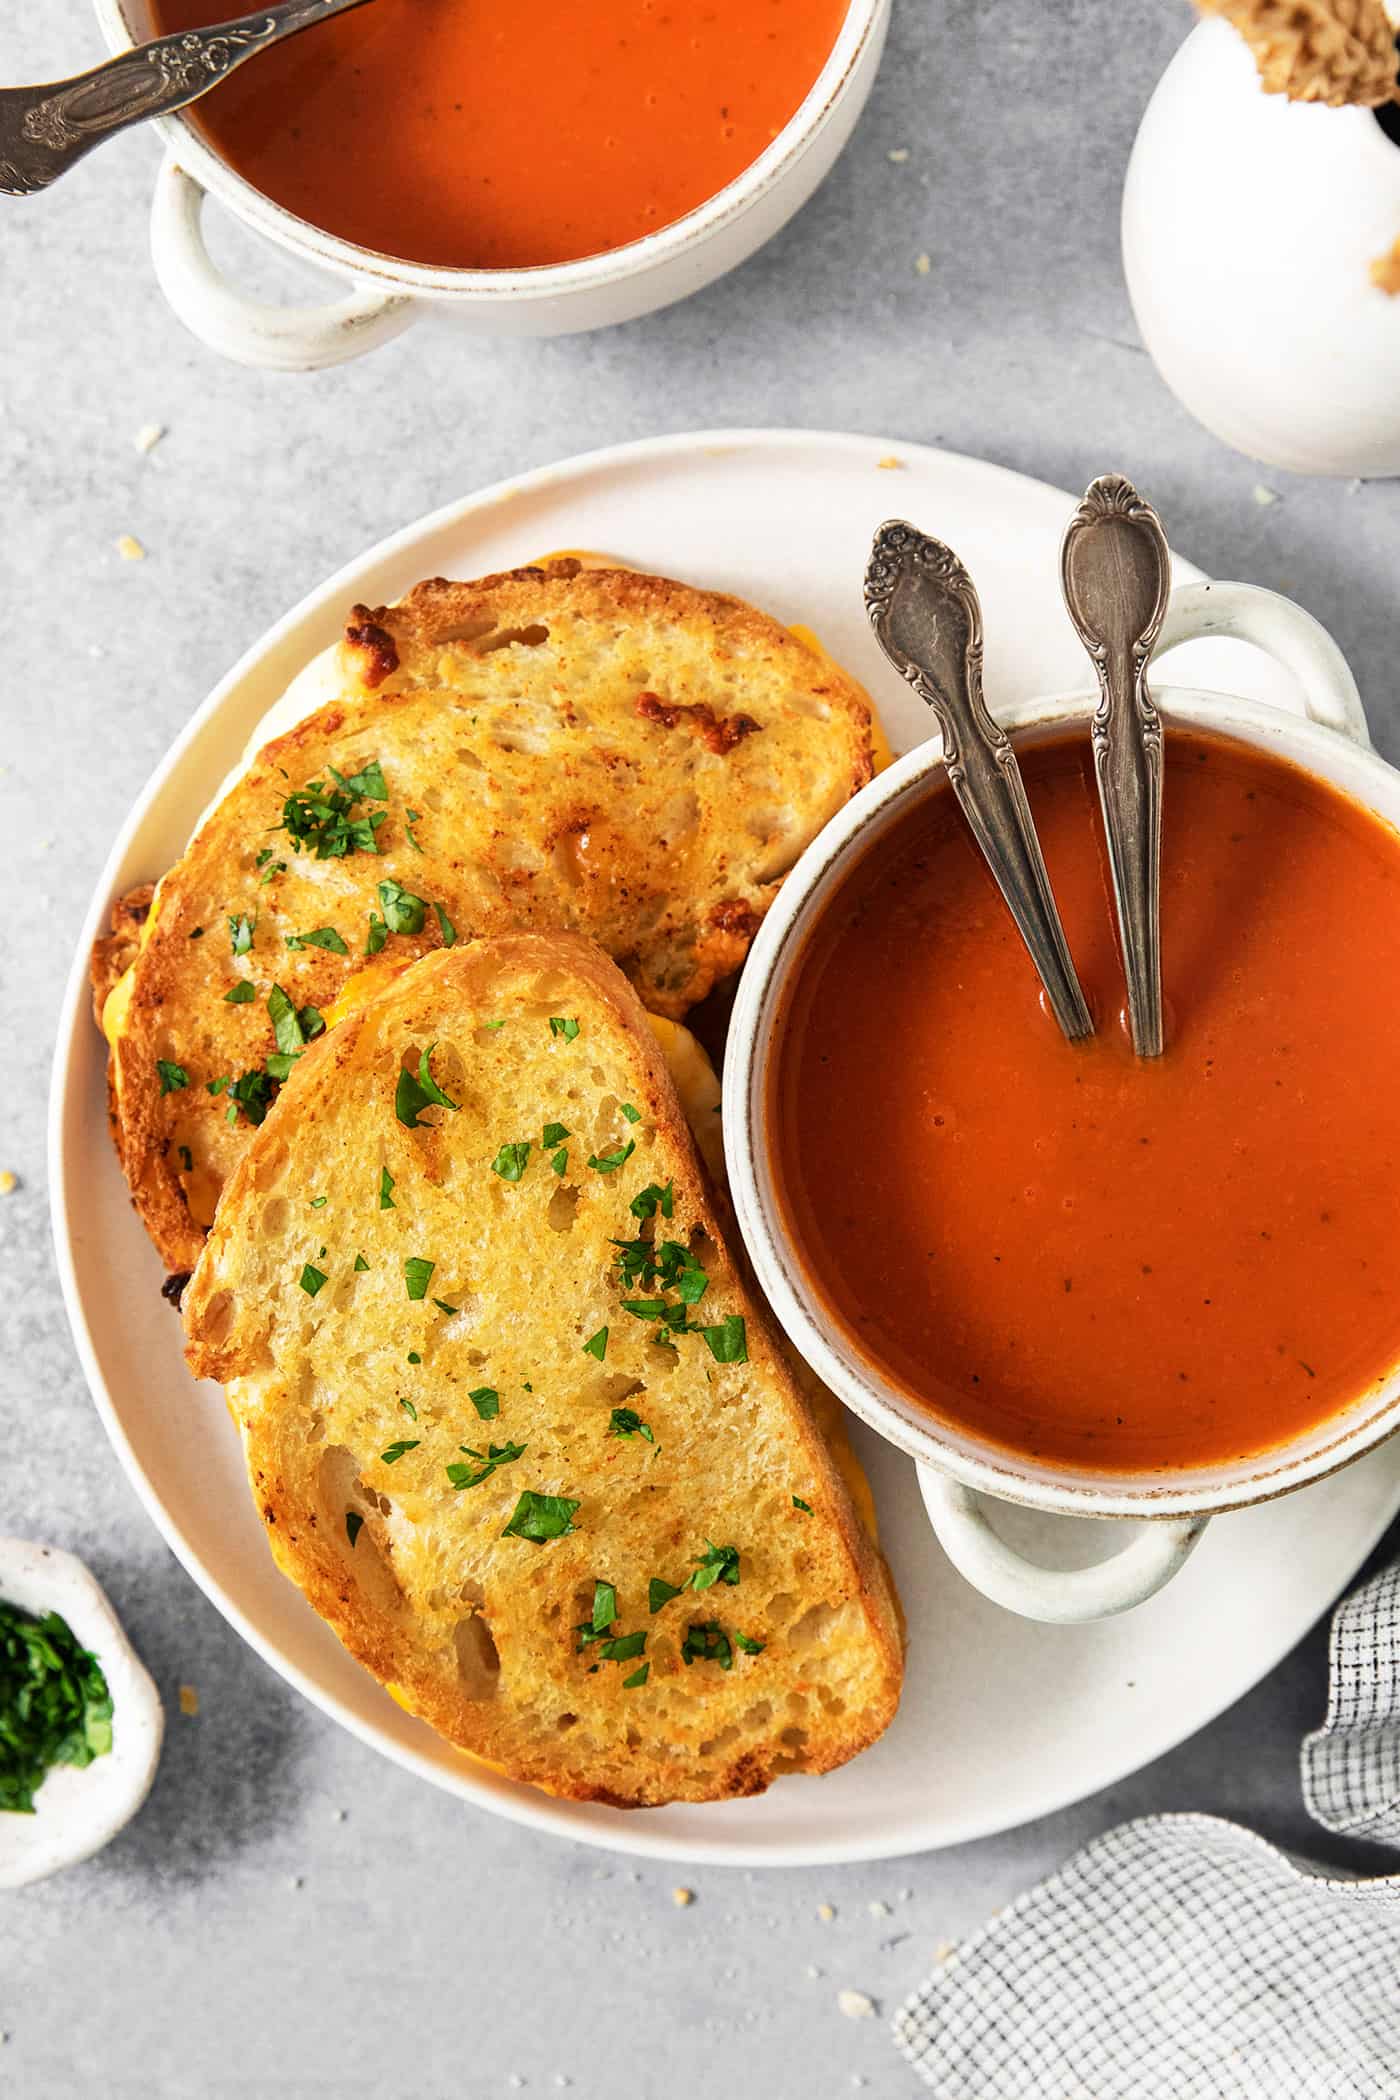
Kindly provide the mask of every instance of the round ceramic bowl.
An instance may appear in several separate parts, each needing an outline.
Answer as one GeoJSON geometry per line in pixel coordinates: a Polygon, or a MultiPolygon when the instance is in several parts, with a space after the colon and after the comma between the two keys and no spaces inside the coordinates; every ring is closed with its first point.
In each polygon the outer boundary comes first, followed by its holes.
{"type": "MultiPolygon", "coordinates": [[[[1036,1462],[938,1421],[859,1350],[814,1290],[785,1228],[773,1178],[767,1066],[785,993],[808,934],[855,860],[937,784],[943,771],[941,742],[935,738],[906,754],[865,788],[819,835],[787,878],[752,947],[733,1010],[724,1074],[726,1159],[738,1219],[750,1256],[776,1316],[798,1350],[849,1407],[920,1464],[923,1497],[935,1533],[961,1573],[996,1601],[1027,1616],[1064,1623],[1102,1617],[1143,1602],[1181,1567],[1210,1514],[1266,1500],[1317,1479],[1358,1457],[1400,1426],[1400,1372],[1388,1377],[1305,1437],[1240,1463],[1152,1477],[1092,1473],[1036,1462]],[[1094,1566],[1069,1570],[1039,1567],[1006,1542],[987,1520],[983,1497],[1077,1517],[1156,1520],[1124,1527],[1128,1542],[1094,1566]]],[[[1355,684],[1337,647],[1311,617],[1275,594],[1232,584],[1197,584],[1174,592],[1158,653],[1209,632],[1253,641],[1294,672],[1305,693],[1307,719],[1240,698],[1153,683],[1154,697],[1167,721],[1219,732],[1282,755],[1400,828],[1400,774],[1372,752],[1355,684]]],[[[1081,723],[1086,737],[1097,697],[1082,694],[1031,700],[1001,714],[1002,723],[1023,745],[1081,723]]]]}
{"type": "MultiPolygon", "coordinates": [[[[786,223],[818,186],[844,147],[868,96],[883,48],[891,0],[852,0],[831,54],[802,104],[771,145],[739,176],[699,208],[639,241],[571,263],[504,271],[441,268],[395,259],[329,234],[272,201],[232,170],[200,131],[194,110],[157,120],[168,149],[154,192],[152,258],[162,290],[177,315],[206,345],[241,363],[288,371],[312,370],[358,357],[398,334],[430,307],[478,336],[544,336],[580,331],[637,318],[697,291],[746,259],[786,223]],[[322,306],[283,308],[246,295],[215,266],[203,239],[201,220],[207,195],[276,244],[346,280],[340,293],[322,306]]],[[[149,0],[94,0],[99,23],[111,50],[120,52],[154,34],[149,0]]]]}
{"type": "Polygon", "coordinates": [[[113,1701],[113,1748],[85,1767],[54,1766],[36,1793],[34,1814],[0,1813],[0,1889],[24,1886],[93,1855],[123,1828],[144,1802],[154,1777],[163,1738],[164,1716],[157,1688],[137,1656],[99,1583],[80,1560],[55,1548],[20,1539],[0,1538],[0,1598],[38,1618],[53,1610],[65,1619],[80,1645],[97,1655],[113,1701]]]}

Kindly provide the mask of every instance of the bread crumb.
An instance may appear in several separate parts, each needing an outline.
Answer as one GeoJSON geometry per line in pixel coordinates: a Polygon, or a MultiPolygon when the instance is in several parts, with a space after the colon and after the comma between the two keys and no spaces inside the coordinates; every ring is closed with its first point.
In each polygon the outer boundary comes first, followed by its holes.
{"type": "Polygon", "coordinates": [[[1281,499],[1278,493],[1262,483],[1256,483],[1253,489],[1253,501],[1261,507],[1269,507],[1279,502],[1281,499]]]}
{"type": "Polygon", "coordinates": [[[873,1918],[883,1918],[891,1915],[891,1909],[888,1903],[878,1899],[873,1899],[867,1905],[868,1914],[873,1918]]]}
{"type": "Polygon", "coordinates": [[[0,1195],[8,1195],[14,1192],[19,1185],[17,1176],[12,1170],[2,1170],[0,1174],[0,1195]]]}
{"type": "Polygon", "coordinates": [[[118,553],[126,561],[140,561],[146,559],[146,550],[140,541],[130,534],[122,534],[115,543],[118,553]]]}
{"type": "Polygon", "coordinates": [[[891,163],[900,164],[907,162],[910,156],[908,148],[902,147],[888,150],[887,157],[891,163]]]}
{"type": "Polygon", "coordinates": [[[902,470],[904,463],[897,455],[887,454],[878,460],[877,467],[882,470],[902,470]]]}
{"type": "Polygon", "coordinates": [[[875,2001],[863,1992],[849,1988],[838,1991],[837,1998],[838,2007],[843,2015],[852,2019],[866,2018],[874,2016],[877,2009],[875,2001]]]}
{"type": "Polygon", "coordinates": [[[940,1940],[934,1947],[932,1957],[934,1964],[940,1966],[945,1964],[956,1951],[955,1943],[945,1940],[940,1940]]]}
{"type": "Polygon", "coordinates": [[[929,276],[932,267],[931,258],[928,252],[921,252],[916,258],[914,266],[916,274],[920,276],[929,276]]]}
{"type": "Polygon", "coordinates": [[[694,1890],[679,1885],[672,1890],[672,1901],[678,1907],[686,1907],[692,1904],[695,1899],[694,1890]]]}
{"type": "Polygon", "coordinates": [[[835,1908],[830,1903],[823,1903],[817,1907],[816,1915],[823,1922],[831,1922],[836,1916],[835,1908]]]}
{"type": "Polygon", "coordinates": [[[194,1717],[198,1715],[200,1708],[199,1696],[196,1687],[183,1683],[179,1688],[179,1704],[181,1713],[187,1717],[194,1717]]]}
{"type": "Polygon", "coordinates": [[[157,423],[146,423],[138,430],[133,440],[135,448],[143,454],[149,454],[160,441],[166,433],[166,427],[157,423]]]}

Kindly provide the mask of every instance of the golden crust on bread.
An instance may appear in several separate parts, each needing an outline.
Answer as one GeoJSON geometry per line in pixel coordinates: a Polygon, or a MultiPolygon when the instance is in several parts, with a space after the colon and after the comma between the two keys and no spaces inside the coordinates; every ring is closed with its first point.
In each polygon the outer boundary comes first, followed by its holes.
{"type": "Polygon", "coordinates": [[[308,1051],[237,1166],[184,1301],[189,1360],[196,1373],[225,1381],[272,1552],[353,1654],[448,1739],[519,1778],[560,1794],[628,1806],[753,1794],[783,1771],[827,1771],[863,1749],[887,1726],[899,1698],[902,1647],[892,1587],[764,1315],[743,1282],[664,1062],[633,990],[597,947],[571,936],[517,935],[423,960],[308,1051]],[[674,1241],[709,1279],[687,1319],[723,1330],[734,1314],[744,1321],[745,1360],[721,1361],[699,1331],[659,1343],[660,1323],[624,1309],[668,1289],[619,1272],[616,1241],[674,1241]],[[538,1544],[505,1530],[523,1492],[574,1502],[573,1529],[538,1544]],[[395,1114],[396,1087],[433,1043],[429,1074],[458,1108],[427,1107],[415,1129],[395,1114]],[[492,1446],[522,1449],[474,1484],[454,1489],[447,1469],[492,1446]],[[710,1548],[737,1547],[739,1581],[685,1588],[710,1548]],[[597,1584],[612,1585],[621,1658],[591,1640],[597,1584]],[[671,1216],[639,1221],[632,1200],[670,1184],[671,1216]],[[531,1145],[516,1181],[492,1168],[502,1146],[531,1145]],[[434,1263],[421,1299],[407,1296],[408,1259],[434,1263]],[[564,1171],[541,1141],[546,1123],[566,1125],[564,1171]],[[610,1434],[615,1408],[631,1409],[651,1433],[610,1434]],[[651,1611],[653,1577],[677,1592],[651,1611]],[[393,1208],[379,1205],[384,1170],[393,1208]]]}
{"type": "Polygon", "coordinates": [[[219,1191],[249,1142],[248,1112],[213,1084],[261,1070],[275,1043],[266,998],[280,984],[295,1008],[329,1009],[362,966],[386,878],[428,904],[420,930],[387,933],[379,966],[410,961],[444,942],[439,904],[454,938],[554,927],[590,934],[621,964],[652,1011],[677,1017],[738,965],[787,868],[824,822],[871,774],[871,715],[865,696],[836,666],[742,601],[632,571],[587,569],[566,560],[468,583],[423,582],[396,607],[354,607],[339,654],[341,696],[263,750],[161,882],[143,930],[124,899],[94,957],[95,992],[108,1014],[119,1147],[143,1221],[171,1270],[192,1268],[219,1191]],[[280,827],[287,797],[335,771],[353,782],[375,760],[381,767],[388,801],[356,797],[351,822],[374,822],[372,850],[318,859],[280,827]],[[346,953],[286,942],[329,926],[346,953]],[[231,954],[230,927],[247,918],[252,948],[231,954]],[[227,1003],[240,980],[253,989],[247,1004],[227,1003]]]}

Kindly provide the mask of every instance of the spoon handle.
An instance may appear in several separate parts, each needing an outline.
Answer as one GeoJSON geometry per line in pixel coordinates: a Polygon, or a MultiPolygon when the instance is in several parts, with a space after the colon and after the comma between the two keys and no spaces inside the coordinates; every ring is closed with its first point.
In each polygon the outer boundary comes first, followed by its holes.
{"type": "Polygon", "coordinates": [[[134,123],[176,111],[201,96],[250,57],[315,22],[363,4],[366,0],[280,0],[258,11],[218,25],[172,34],[129,50],[66,82],[0,89],[0,193],[23,196],[44,189],[104,139],[134,123]]]}
{"type": "Polygon", "coordinates": [[[1133,1045],[1139,1057],[1159,1057],[1164,1047],[1160,950],[1160,860],[1164,758],[1161,720],[1147,689],[1148,664],[1165,615],[1170,589],[1170,556],[1158,516],[1125,478],[1112,474],[1093,481],[1069,524],[1062,549],[1062,585],[1066,606],[1097,671],[1101,697],[1092,722],[1092,742],[1121,939],[1133,1045]]]}
{"type": "Polygon", "coordinates": [[[887,657],[933,713],[941,731],[946,775],[1031,955],[1057,1023],[1070,1041],[1093,1034],[1093,1027],[1060,920],[1013,747],[987,710],[982,687],[982,633],[980,604],[969,574],[952,550],[901,520],[886,522],[877,533],[865,577],[865,601],[874,632],[887,657]]]}

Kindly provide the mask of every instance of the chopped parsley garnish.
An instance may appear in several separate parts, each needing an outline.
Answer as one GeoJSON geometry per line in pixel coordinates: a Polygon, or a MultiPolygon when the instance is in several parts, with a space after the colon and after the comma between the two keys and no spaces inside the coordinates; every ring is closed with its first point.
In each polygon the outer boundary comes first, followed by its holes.
{"type": "Polygon", "coordinates": [[[748,1361],[745,1322],[741,1314],[728,1314],[720,1323],[702,1327],[701,1331],[714,1359],[720,1363],[743,1363],[748,1361]]]}
{"type": "Polygon", "coordinates": [[[550,1149],[561,1145],[571,1134],[570,1130],[560,1122],[552,1121],[544,1125],[541,1138],[541,1149],[550,1149]]]}
{"type": "Polygon", "coordinates": [[[605,1358],[609,1332],[608,1327],[604,1325],[582,1345],[582,1352],[591,1356],[601,1363],[605,1358]]]}
{"type": "Polygon", "coordinates": [[[416,1351],[410,1351],[407,1355],[407,1360],[410,1364],[415,1365],[421,1364],[422,1360],[421,1354],[416,1351]]]}
{"type": "Polygon", "coordinates": [[[578,1500],[562,1496],[543,1495],[531,1490],[524,1490],[511,1517],[500,1536],[514,1536],[540,1543],[558,1538],[577,1530],[572,1520],[581,1504],[578,1500]]]}
{"type": "Polygon", "coordinates": [[[811,1515],[812,1511],[811,1505],[800,1497],[793,1495],[791,1499],[793,1507],[811,1515]]]}
{"type": "Polygon", "coordinates": [[[350,1545],[353,1550],[364,1521],[363,1516],[357,1511],[351,1510],[346,1512],[345,1523],[346,1533],[350,1545]]]}
{"type": "Polygon", "coordinates": [[[281,1082],[290,1077],[292,1069],[301,1053],[272,1052],[265,1062],[265,1070],[271,1079],[281,1082]]]}
{"type": "Polygon", "coordinates": [[[184,1173],[189,1173],[193,1172],[193,1157],[191,1149],[188,1145],[182,1144],[178,1147],[178,1151],[184,1173]]]}
{"type": "Polygon", "coordinates": [[[641,1120],[641,1112],[632,1103],[621,1103],[620,1112],[629,1123],[635,1124],[641,1120]]]}
{"type": "Polygon", "coordinates": [[[272,1024],[277,1051],[285,1056],[296,1058],[304,1047],[307,1038],[296,1006],[280,984],[274,984],[267,997],[267,1011],[272,1024]]]}
{"type": "Polygon", "coordinates": [[[454,1306],[444,1300],[435,1297],[432,1301],[435,1307],[447,1315],[456,1316],[460,1311],[460,1307],[454,1306]]]}
{"type": "Polygon", "coordinates": [[[323,1194],[311,1200],[309,1207],[314,1210],[318,1210],[325,1207],[328,1201],[328,1197],[323,1194]]]}
{"type": "Polygon", "coordinates": [[[300,851],[314,850],[316,859],[339,858],[357,850],[377,854],[376,832],[388,815],[384,809],[356,816],[357,805],[366,800],[387,801],[387,791],[377,759],[348,780],[333,768],[328,769],[338,785],[332,789],[318,779],[290,795],[284,802],[281,825],[300,851]]]}
{"type": "Polygon", "coordinates": [[[633,1215],[644,1221],[658,1214],[669,1221],[673,1214],[673,1183],[669,1181],[664,1188],[651,1183],[630,1201],[629,1209],[633,1215]]]}
{"type": "Polygon", "coordinates": [[[682,1593],[682,1586],[674,1586],[660,1578],[652,1577],[649,1584],[649,1612],[654,1614],[670,1601],[682,1593]]]}
{"type": "Polygon", "coordinates": [[[438,922],[443,947],[450,948],[455,945],[458,935],[442,904],[434,902],[433,909],[438,922]]]}
{"type": "Polygon", "coordinates": [[[736,1645],[744,1652],[751,1655],[756,1655],[763,1652],[765,1644],[740,1631],[736,1630],[733,1635],[733,1639],[736,1645]]]}
{"type": "Polygon", "coordinates": [[[524,1174],[532,1146],[530,1140],[515,1143],[503,1144],[491,1164],[492,1171],[507,1182],[518,1183],[524,1174]]]}
{"type": "Polygon", "coordinates": [[[484,1420],[494,1419],[499,1415],[500,1407],[498,1390],[487,1386],[470,1391],[469,1397],[479,1417],[484,1420]]]}
{"type": "Polygon", "coordinates": [[[612,1409],[608,1434],[625,1439],[638,1435],[654,1445],[655,1441],[652,1429],[635,1410],[623,1406],[612,1409]]]}
{"type": "Polygon", "coordinates": [[[575,1652],[580,1652],[594,1641],[603,1639],[617,1618],[616,1590],[613,1584],[595,1579],[594,1594],[590,1618],[576,1624],[573,1630],[581,1636],[575,1652]]]}
{"type": "Polygon", "coordinates": [[[421,819],[421,812],[410,808],[405,811],[405,833],[408,841],[414,850],[422,854],[424,850],[416,835],[416,825],[421,819]]]}
{"type": "Polygon", "coordinates": [[[491,1443],[485,1453],[473,1447],[460,1444],[458,1448],[476,1464],[450,1463],[445,1469],[451,1486],[458,1491],[474,1487],[485,1481],[501,1466],[519,1459],[527,1447],[525,1443],[508,1442],[502,1445],[491,1443]]]}
{"type": "Polygon", "coordinates": [[[410,1300],[422,1300],[427,1294],[427,1287],[436,1265],[433,1261],[420,1257],[407,1257],[404,1262],[404,1269],[407,1294],[410,1300]]]}
{"type": "Polygon", "coordinates": [[[0,1602],[0,1812],[35,1813],[35,1796],[51,1767],[62,1764],[83,1768],[112,1748],[112,1700],[98,1658],[79,1644],[65,1620],[54,1611],[38,1618],[11,1604],[0,1602]]]}
{"type": "Polygon", "coordinates": [[[682,1660],[687,1666],[697,1661],[716,1661],[723,1671],[732,1669],[733,1655],[730,1640],[717,1620],[707,1622],[690,1624],[681,1650],[682,1660]]]}
{"type": "Polygon", "coordinates": [[[398,1120],[410,1129],[417,1128],[423,1110],[429,1106],[442,1106],[456,1113],[459,1107],[433,1080],[430,1069],[430,1059],[437,1045],[434,1041],[420,1055],[417,1078],[406,1068],[400,1070],[396,1091],[395,1108],[398,1120]]]}
{"type": "Polygon", "coordinates": [[[391,878],[382,881],[376,886],[388,932],[398,934],[415,935],[422,931],[427,907],[423,899],[409,892],[391,878]]]}
{"type": "Polygon", "coordinates": [[[624,1164],[632,1155],[635,1150],[635,1140],[628,1140],[625,1144],[603,1155],[590,1155],[587,1165],[593,1170],[604,1173],[611,1173],[624,1164]]]}
{"type": "Polygon", "coordinates": [[[317,947],[341,956],[347,956],[349,951],[342,937],[334,927],[324,926],[304,933],[286,936],[286,947],[295,950],[310,947],[317,947]]]}
{"type": "Polygon", "coordinates": [[[370,1266],[362,1253],[357,1253],[353,1267],[353,1273],[361,1273],[369,1271],[370,1266]]]}
{"type": "Polygon", "coordinates": [[[648,1682],[650,1665],[645,1661],[636,1671],[622,1680],[622,1688],[627,1689],[640,1688],[648,1682]]]}
{"type": "MultiPolygon", "coordinates": [[[[223,1085],[229,1088],[231,1105],[226,1120],[234,1122],[240,1109],[255,1128],[264,1121],[272,1100],[272,1092],[275,1075],[271,1071],[269,1061],[269,1069],[245,1071],[236,1081],[224,1080],[223,1085]]],[[[211,1086],[211,1091],[222,1091],[221,1087],[211,1086]]]]}
{"type": "Polygon", "coordinates": [[[732,1545],[716,1546],[707,1539],[705,1554],[698,1558],[694,1571],[689,1578],[688,1587],[697,1592],[710,1588],[718,1581],[730,1586],[736,1586],[740,1580],[740,1558],[738,1549],[732,1545]]]}
{"type": "Polygon", "coordinates": [[[327,1281],[327,1275],[308,1262],[303,1268],[300,1277],[300,1286],[310,1297],[314,1298],[327,1281]]]}
{"type": "Polygon", "coordinates": [[[395,1464],[405,1453],[420,1447],[421,1440],[398,1440],[388,1446],[380,1455],[384,1464],[395,1464]]]}
{"type": "Polygon", "coordinates": [[[382,916],[371,909],[369,916],[369,927],[364,954],[369,958],[381,952],[386,940],[388,929],[382,916]]]}
{"type": "MultiPolygon", "coordinates": [[[[287,872],[287,862],[280,860],[275,860],[265,867],[260,877],[259,886],[267,886],[278,876],[287,872]]],[[[270,861],[270,849],[266,849],[257,859],[260,866],[266,861],[270,861]]]]}
{"type": "Polygon", "coordinates": [[[618,1662],[631,1661],[643,1652],[648,1636],[648,1630],[643,1629],[608,1640],[601,1645],[598,1652],[601,1660],[618,1662]]]}
{"type": "Polygon", "coordinates": [[[392,1193],[395,1186],[395,1180],[386,1166],[382,1166],[381,1171],[379,1194],[379,1208],[383,1210],[397,1207],[393,1200],[392,1193]]]}
{"type": "Polygon", "coordinates": [[[506,1024],[504,1018],[487,1021],[481,1024],[484,1031],[493,1032],[504,1028],[506,1024]]]}
{"type": "Polygon", "coordinates": [[[217,1096],[231,1086],[232,1082],[230,1075],[225,1075],[206,1084],[206,1091],[213,1096],[217,1096]]]}
{"type": "Polygon", "coordinates": [[[256,923],[256,914],[229,916],[228,922],[231,941],[231,950],[234,957],[239,957],[251,951],[256,923]]]}
{"type": "Polygon", "coordinates": [[[158,1058],[156,1062],[160,1081],[160,1090],[162,1095],[187,1088],[189,1083],[188,1072],[181,1064],[158,1058]]]}
{"type": "Polygon", "coordinates": [[[415,1404],[404,1396],[399,1396],[398,1403],[401,1409],[413,1420],[417,1420],[417,1410],[415,1404]]]}
{"type": "Polygon", "coordinates": [[[252,1002],[256,996],[255,986],[249,980],[239,980],[223,995],[225,1002],[239,1005],[252,1002]]]}
{"type": "Polygon", "coordinates": [[[548,1024],[552,1036],[569,1041],[576,1039],[580,1031],[579,1021],[574,1017],[551,1016],[548,1024]]]}

